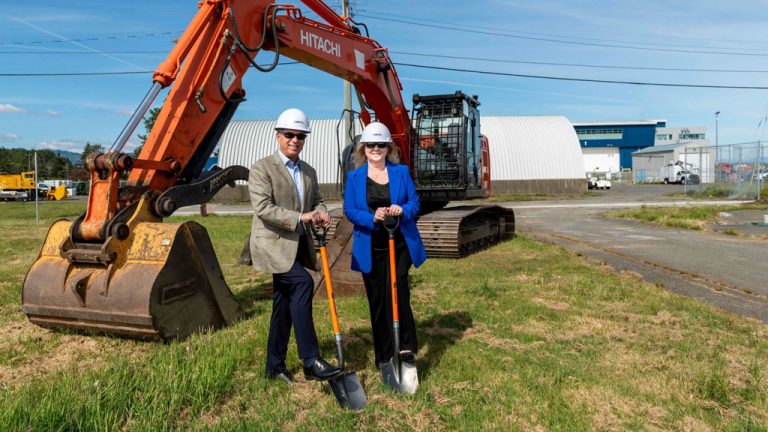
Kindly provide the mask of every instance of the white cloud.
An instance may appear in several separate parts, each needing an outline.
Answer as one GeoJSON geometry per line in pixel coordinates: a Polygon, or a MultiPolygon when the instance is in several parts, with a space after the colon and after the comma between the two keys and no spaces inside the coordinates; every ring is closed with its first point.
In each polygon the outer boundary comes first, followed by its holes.
{"type": "Polygon", "coordinates": [[[2,133],[4,134],[0,134],[0,143],[9,143],[18,140],[19,137],[20,136],[14,133],[2,133]]]}
{"type": "Polygon", "coordinates": [[[117,109],[113,111],[113,113],[122,116],[131,116],[134,112],[134,110],[130,109],[117,109]]]}
{"type": "Polygon", "coordinates": [[[23,113],[27,112],[26,110],[15,106],[10,104],[0,104],[0,113],[4,112],[7,113],[23,113]]]}
{"type": "Polygon", "coordinates": [[[60,115],[57,111],[51,110],[47,110],[43,112],[50,116],[55,117],[59,117],[60,115]]]}
{"type": "Polygon", "coordinates": [[[75,152],[82,152],[86,142],[80,141],[76,141],[65,139],[62,140],[46,141],[38,143],[35,147],[38,149],[59,150],[63,150],[75,152]]]}

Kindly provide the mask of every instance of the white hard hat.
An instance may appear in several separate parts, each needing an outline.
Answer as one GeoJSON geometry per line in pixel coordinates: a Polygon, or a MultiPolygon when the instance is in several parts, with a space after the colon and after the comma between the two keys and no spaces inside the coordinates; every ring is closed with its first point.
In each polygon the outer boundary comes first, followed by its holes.
{"type": "Polygon", "coordinates": [[[289,108],[281,113],[276,122],[275,127],[276,130],[285,129],[296,130],[308,133],[311,132],[309,121],[305,113],[299,109],[293,108],[289,108]]]}
{"type": "Polygon", "coordinates": [[[366,126],[362,133],[360,143],[392,143],[392,138],[389,129],[383,124],[379,122],[372,122],[366,126]]]}

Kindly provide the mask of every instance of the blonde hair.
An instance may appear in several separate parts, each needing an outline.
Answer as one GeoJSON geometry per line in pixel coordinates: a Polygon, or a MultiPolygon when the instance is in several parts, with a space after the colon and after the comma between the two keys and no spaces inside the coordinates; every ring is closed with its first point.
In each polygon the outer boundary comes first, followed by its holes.
{"type": "MultiPolygon", "coordinates": [[[[358,144],[354,150],[355,168],[358,168],[367,162],[367,158],[365,154],[365,144],[358,144]]],[[[399,154],[399,149],[391,143],[387,143],[387,154],[386,159],[390,162],[397,165],[400,161],[399,154]]]]}

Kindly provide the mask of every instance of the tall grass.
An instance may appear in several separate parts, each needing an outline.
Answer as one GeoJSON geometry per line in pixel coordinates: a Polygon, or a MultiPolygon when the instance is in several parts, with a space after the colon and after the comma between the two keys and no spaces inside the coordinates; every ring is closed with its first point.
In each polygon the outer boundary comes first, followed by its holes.
{"type": "MultiPolygon", "coordinates": [[[[0,430],[34,431],[183,430],[411,430],[428,431],[451,430],[765,430],[768,426],[768,382],[765,359],[768,352],[768,332],[765,325],[723,313],[628,276],[610,273],[560,249],[521,237],[459,261],[431,259],[412,274],[412,302],[418,327],[420,389],[414,396],[397,395],[381,385],[380,373],[374,366],[366,299],[358,297],[337,298],[349,369],[356,370],[369,397],[369,407],[360,414],[340,409],[325,385],[303,381],[294,343],[289,346],[288,365],[300,381],[291,386],[267,380],[262,375],[271,302],[263,293],[270,278],[235,264],[251,222],[245,217],[195,218],[208,228],[229,285],[248,312],[248,318],[228,328],[168,344],[46,331],[29,324],[18,311],[18,285],[3,285],[1,295],[10,302],[3,311],[15,310],[0,326],[0,430]]],[[[32,229],[24,249],[16,251],[17,264],[2,277],[20,280],[44,236],[44,230],[32,229]]],[[[313,312],[323,355],[333,357],[334,345],[327,314],[327,302],[318,298],[313,312]]],[[[0,228],[23,226],[28,212],[1,212],[0,228]]],[[[0,240],[0,246],[7,249],[7,238],[0,240]]]]}

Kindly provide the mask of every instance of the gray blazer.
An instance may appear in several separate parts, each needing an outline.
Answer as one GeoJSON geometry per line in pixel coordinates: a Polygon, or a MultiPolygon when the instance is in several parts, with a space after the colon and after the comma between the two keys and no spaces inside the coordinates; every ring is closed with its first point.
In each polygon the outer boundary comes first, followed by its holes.
{"type": "MultiPolygon", "coordinates": [[[[302,159],[300,167],[303,183],[303,203],[299,203],[298,195],[294,183],[279,154],[275,153],[259,160],[252,165],[248,185],[254,213],[250,243],[250,248],[254,270],[266,273],[285,273],[292,267],[298,251],[300,235],[297,222],[301,214],[312,210],[327,211],[320,193],[315,170],[302,159]]],[[[304,225],[308,256],[297,257],[304,267],[315,270],[319,270],[309,223],[304,225]]]]}

